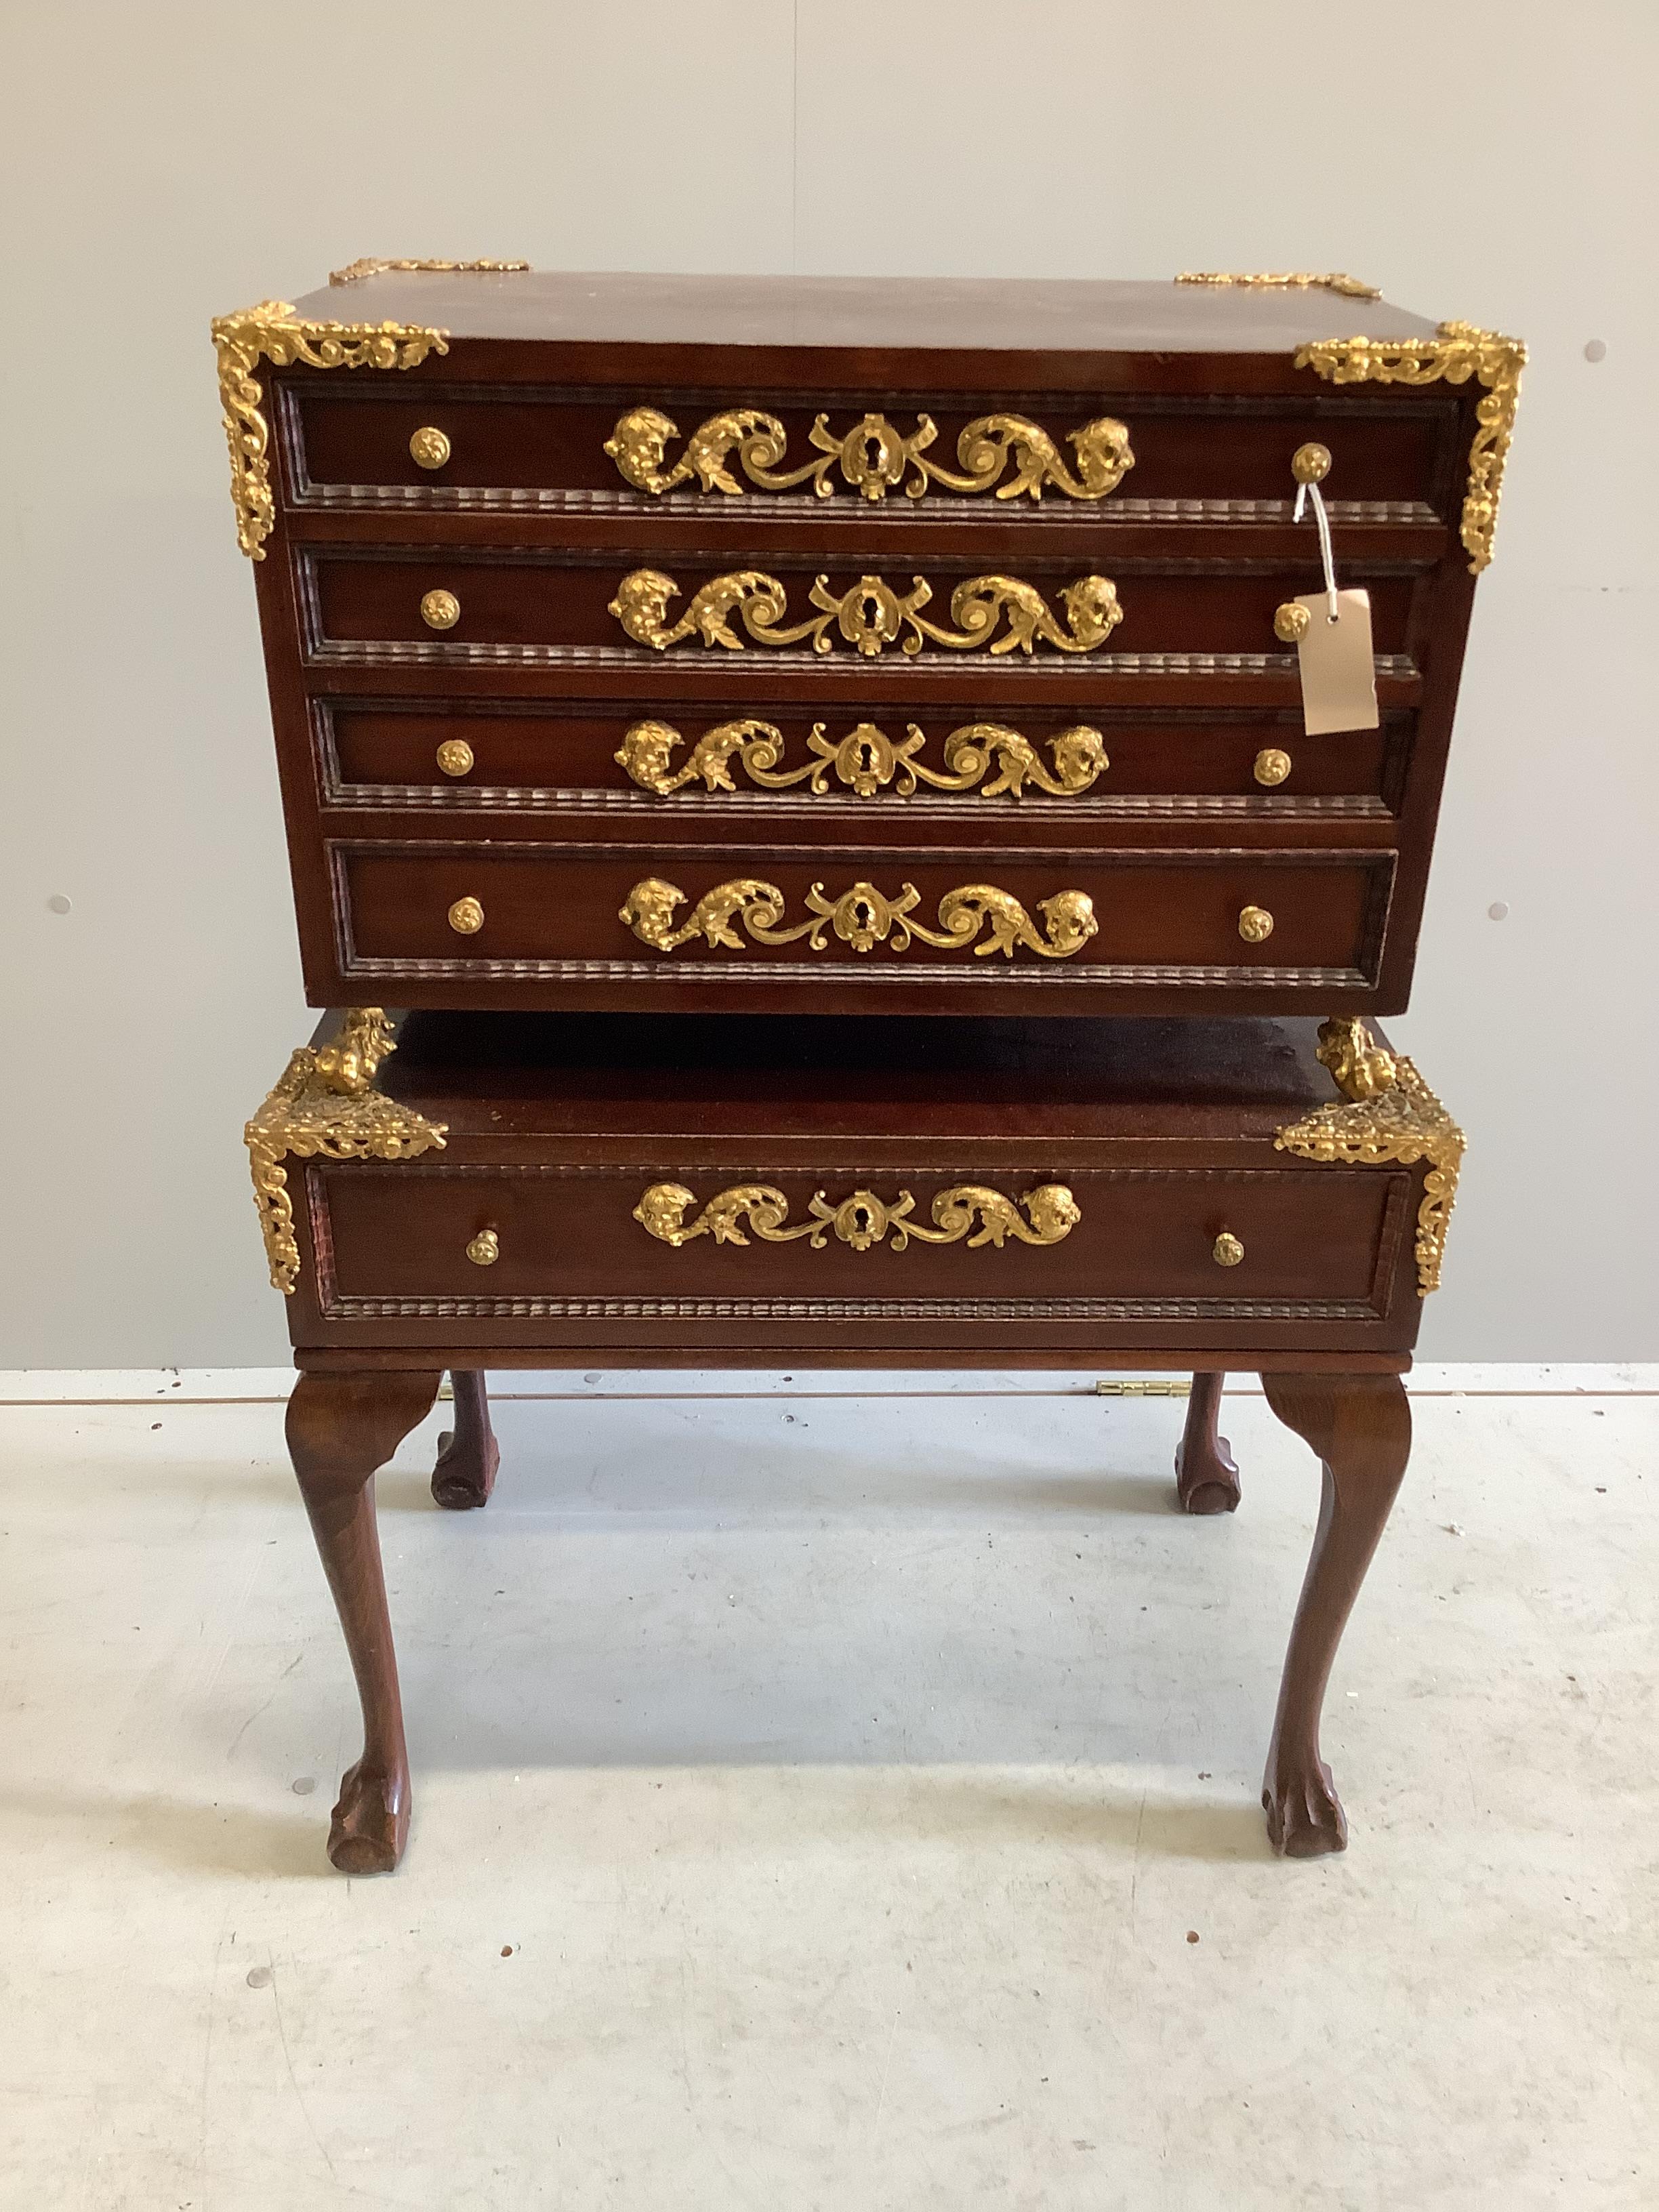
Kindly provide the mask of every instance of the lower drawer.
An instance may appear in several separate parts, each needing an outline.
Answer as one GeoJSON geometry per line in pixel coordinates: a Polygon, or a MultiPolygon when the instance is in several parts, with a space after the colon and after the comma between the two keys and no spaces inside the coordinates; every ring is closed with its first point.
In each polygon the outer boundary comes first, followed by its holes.
{"type": "Polygon", "coordinates": [[[645,1165],[489,1166],[415,1163],[316,1165],[308,1170],[311,1231],[323,1318],[383,1317],[861,1319],[883,1313],[917,1319],[1004,1309],[1010,1318],[1376,1321],[1385,1316],[1413,1216],[1410,1173],[1324,1166],[1278,1170],[1070,1169],[1063,1157],[1035,1157],[1021,1165],[958,1157],[807,1173],[763,1159],[715,1166],[688,1152],[645,1165]]]}
{"type": "Polygon", "coordinates": [[[1395,859],[1390,851],[994,854],[700,847],[579,848],[494,845],[338,844],[331,848],[337,934],[345,976],[364,978],[391,997],[398,978],[591,983],[606,979],[848,986],[873,994],[904,982],[990,984],[1021,969],[1020,988],[1060,991],[1068,984],[1206,982],[1321,989],[1376,983],[1395,859]]]}

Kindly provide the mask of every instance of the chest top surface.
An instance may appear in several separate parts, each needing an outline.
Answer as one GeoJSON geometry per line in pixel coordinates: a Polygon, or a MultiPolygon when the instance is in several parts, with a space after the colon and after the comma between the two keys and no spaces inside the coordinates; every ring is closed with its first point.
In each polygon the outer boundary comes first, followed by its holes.
{"type": "Polygon", "coordinates": [[[1383,301],[1353,279],[1268,285],[1243,283],[594,273],[514,270],[472,271],[380,269],[307,294],[294,307],[301,319],[438,325],[453,339],[769,348],[1283,354],[1310,343],[1347,337],[1361,326],[1375,339],[1433,339],[1436,323],[1383,301]]]}

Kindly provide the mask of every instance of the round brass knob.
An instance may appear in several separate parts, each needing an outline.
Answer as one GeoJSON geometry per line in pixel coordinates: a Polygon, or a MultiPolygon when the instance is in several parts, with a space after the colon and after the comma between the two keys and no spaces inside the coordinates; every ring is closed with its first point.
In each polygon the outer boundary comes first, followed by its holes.
{"type": "Polygon", "coordinates": [[[442,467],[451,457],[452,449],[450,439],[441,429],[432,426],[425,426],[416,429],[409,441],[409,451],[416,464],[425,470],[434,471],[442,467]]]}
{"type": "Polygon", "coordinates": [[[1273,625],[1275,635],[1284,643],[1295,644],[1306,635],[1310,625],[1310,613],[1306,607],[1293,601],[1280,605],[1274,614],[1273,625]]]}
{"type": "Polygon", "coordinates": [[[1332,454],[1322,444],[1310,442],[1300,447],[1292,457],[1291,470],[1294,479],[1299,485],[1322,482],[1332,467],[1332,454]]]}
{"type": "Polygon", "coordinates": [[[466,741],[456,738],[441,742],[436,750],[435,757],[437,765],[445,775],[453,777],[464,776],[471,771],[476,763],[473,750],[466,741]]]}
{"type": "Polygon", "coordinates": [[[452,929],[461,934],[474,934],[483,927],[484,911],[479,901],[474,896],[468,896],[457,900],[448,909],[447,920],[452,929]]]}
{"type": "Polygon", "coordinates": [[[460,617],[460,603],[453,592],[442,589],[434,589],[423,595],[420,603],[420,612],[422,619],[430,629],[445,631],[453,628],[460,617]]]}
{"type": "Polygon", "coordinates": [[[1268,748],[1258,751],[1252,768],[1255,779],[1261,786],[1273,787],[1280,784],[1287,779],[1291,771],[1292,762],[1289,753],[1279,749],[1268,748]]]}
{"type": "Polygon", "coordinates": [[[1275,920],[1268,910],[1256,905],[1247,905],[1240,911],[1237,924],[1239,936],[1247,943],[1258,944],[1265,941],[1273,932],[1275,920]]]}
{"type": "Polygon", "coordinates": [[[1212,1249],[1212,1255],[1217,1264],[1228,1268],[1238,1266],[1245,1258],[1245,1249],[1242,1241],[1230,1232],[1224,1230],[1216,1238],[1212,1249]]]}
{"type": "Polygon", "coordinates": [[[465,1255],[469,1261],[480,1267],[493,1265],[499,1257],[500,1248],[497,1234],[493,1229],[485,1229],[475,1235],[465,1246],[465,1255]]]}

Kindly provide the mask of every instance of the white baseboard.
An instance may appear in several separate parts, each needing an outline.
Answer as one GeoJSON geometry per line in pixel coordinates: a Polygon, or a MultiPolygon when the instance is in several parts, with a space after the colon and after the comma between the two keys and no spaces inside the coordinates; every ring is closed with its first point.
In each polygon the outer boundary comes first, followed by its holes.
{"type": "MultiPolygon", "coordinates": [[[[492,1395],[501,1401],[575,1398],[1090,1395],[1099,1371],[893,1370],[503,1370],[492,1385],[492,1395]]],[[[165,1400],[179,1403],[278,1403],[286,1399],[295,1377],[289,1366],[238,1369],[0,1370],[0,1406],[145,1403],[165,1400]]],[[[1659,1395],[1659,1363],[1425,1363],[1413,1369],[1407,1386],[1413,1396],[1659,1395]]],[[[1254,1376],[1242,1373],[1228,1378],[1227,1395],[1256,1395],[1261,1388],[1254,1376]]]]}

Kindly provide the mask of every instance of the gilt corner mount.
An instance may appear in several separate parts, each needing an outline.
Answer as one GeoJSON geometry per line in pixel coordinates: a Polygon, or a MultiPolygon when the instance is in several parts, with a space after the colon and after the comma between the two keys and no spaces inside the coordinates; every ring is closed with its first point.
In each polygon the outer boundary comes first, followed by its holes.
{"type": "Polygon", "coordinates": [[[272,1286],[291,1296],[298,1285],[300,1263],[292,1200],[282,1162],[285,1157],[403,1160],[445,1146],[446,1125],[430,1122],[373,1088],[378,1068],[396,1047],[392,1029],[381,1007],[349,1011],[336,1039],[322,1048],[301,1047],[295,1051],[283,1074],[244,1130],[272,1286]]]}
{"type": "Polygon", "coordinates": [[[1460,386],[1474,376],[1485,389],[1476,409],[1476,431],[1470,447],[1466,491],[1460,520],[1460,538],[1470,557],[1470,573],[1479,574],[1491,562],[1503,475],[1512,436],[1526,347],[1516,339],[1460,321],[1442,322],[1434,338],[1375,340],[1363,336],[1317,341],[1298,347],[1294,357],[1296,368],[1310,368],[1321,377],[1337,385],[1370,382],[1423,386],[1441,380],[1460,386]]]}
{"type": "Polygon", "coordinates": [[[264,410],[264,391],[256,372],[262,357],[280,368],[300,364],[314,369],[370,368],[405,370],[416,367],[432,353],[447,353],[447,331],[386,320],[376,325],[301,319],[287,301],[267,301],[246,310],[214,319],[211,329],[217,357],[219,387],[232,471],[232,492],[240,549],[249,557],[259,561],[276,520],[270,477],[270,428],[264,410]]]}
{"type": "Polygon", "coordinates": [[[1417,1223],[1415,1251],[1420,1297],[1439,1288],[1448,1224],[1455,1201],[1467,1139],[1408,1058],[1382,1051],[1359,1020],[1346,1017],[1322,1025],[1318,1055],[1345,1096],[1340,1100],[1318,1107],[1275,1135],[1275,1148],[1317,1163],[1369,1165],[1428,1164],[1417,1223]]]}

